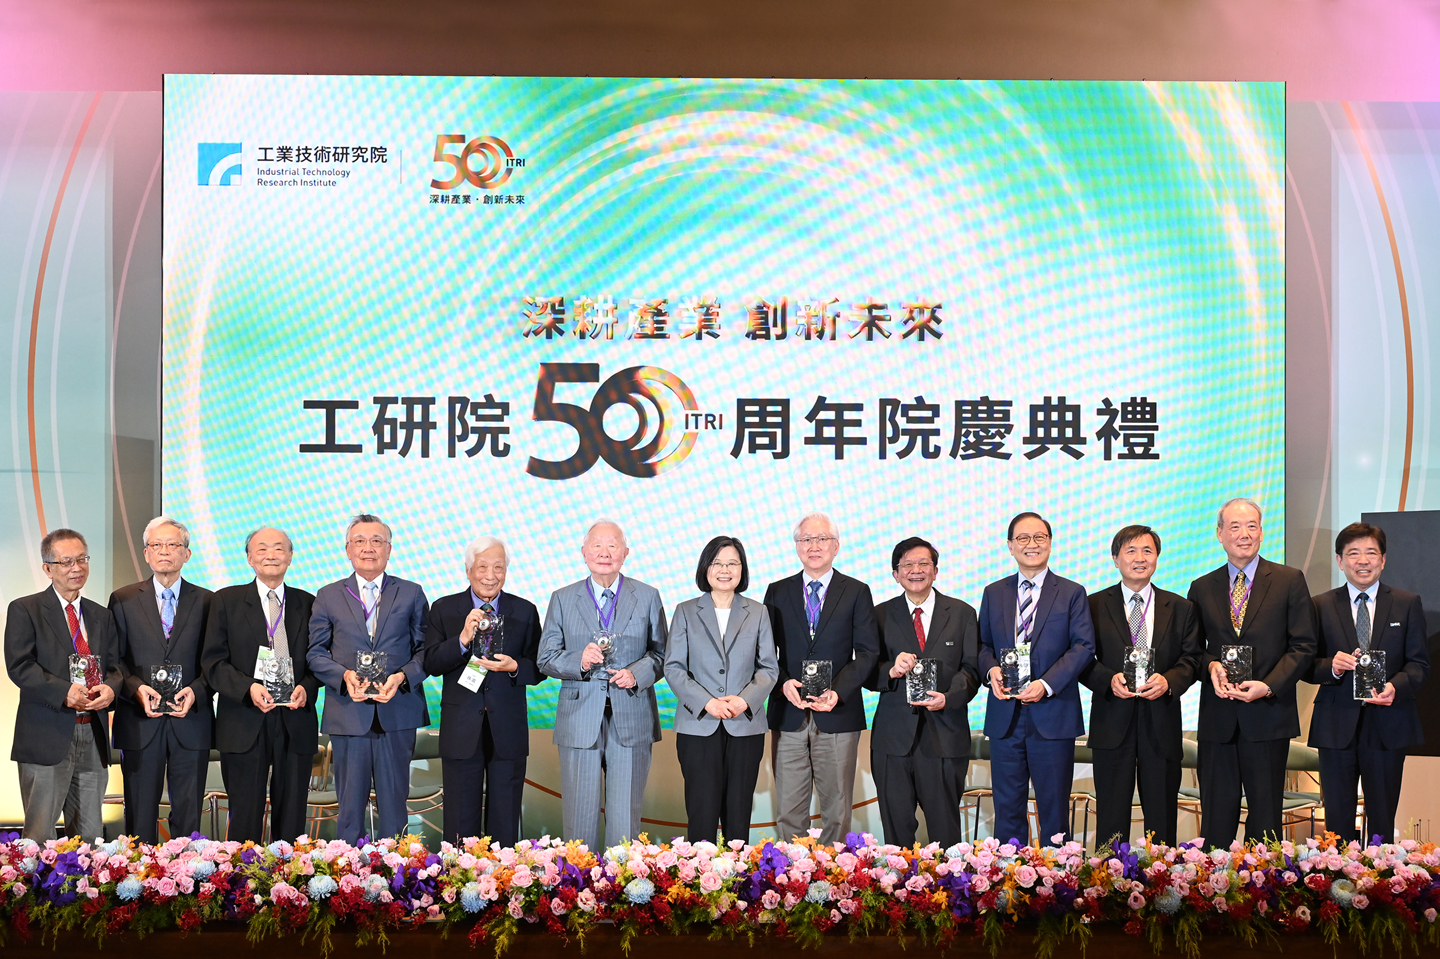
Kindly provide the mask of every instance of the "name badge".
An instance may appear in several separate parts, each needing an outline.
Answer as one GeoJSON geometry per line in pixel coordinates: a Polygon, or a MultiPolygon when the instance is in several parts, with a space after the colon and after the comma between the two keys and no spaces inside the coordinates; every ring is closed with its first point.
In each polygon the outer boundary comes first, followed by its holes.
{"type": "Polygon", "coordinates": [[[473,654],[466,664],[458,680],[461,686],[473,692],[480,689],[488,670],[479,664],[478,660],[473,654]]]}
{"type": "Polygon", "coordinates": [[[254,678],[263,683],[274,674],[274,666],[271,665],[276,658],[274,649],[263,645],[258,648],[254,678]]]}

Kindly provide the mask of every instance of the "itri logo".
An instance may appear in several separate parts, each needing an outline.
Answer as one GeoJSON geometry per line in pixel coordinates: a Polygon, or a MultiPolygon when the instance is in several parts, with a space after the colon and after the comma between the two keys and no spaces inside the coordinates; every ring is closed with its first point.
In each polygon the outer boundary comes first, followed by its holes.
{"type": "Polygon", "coordinates": [[[228,186],[241,175],[242,143],[234,142],[201,142],[197,144],[198,151],[197,176],[199,185],[204,186],[220,185],[228,186]]]}
{"type": "Polygon", "coordinates": [[[482,136],[467,140],[464,134],[437,134],[433,159],[436,163],[450,166],[451,175],[447,178],[434,177],[430,182],[431,189],[444,191],[453,189],[465,183],[480,189],[495,190],[508,181],[515,170],[525,166],[525,159],[514,155],[509,145],[502,139],[492,136],[482,136]]]}
{"type": "Polygon", "coordinates": [[[573,455],[559,462],[530,457],[525,471],[538,478],[556,480],[574,479],[589,470],[601,457],[617,471],[637,478],[653,477],[678,467],[695,445],[700,428],[717,429],[722,422],[716,414],[701,414],[690,388],[673,373],[651,366],[630,367],[614,373],[597,388],[588,408],[555,400],[557,383],[597,383],[601,380],[598,363],[541,363],[532,418],[538,422],[556,422],[566,424],[578,433],[578,445],[573,455]],[[628,407],[634,412],[635,428],[629,436],[616,440],[606,432],[607,413],[616,406],[628,407]]]}

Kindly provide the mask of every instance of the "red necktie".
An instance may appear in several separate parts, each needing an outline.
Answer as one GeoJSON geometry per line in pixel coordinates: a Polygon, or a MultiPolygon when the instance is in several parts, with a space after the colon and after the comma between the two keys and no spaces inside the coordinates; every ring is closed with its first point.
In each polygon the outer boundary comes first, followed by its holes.
{"type": "Polygon", "coordinates": [[[917,607],[914,611],[913,615],[914,627],[920,650],[923,654],[925,648],[926,638],[924,627],[922,621],[922,609],[917,607]]]}
{"type": "MultiPolygon", "coordinates": [[[[90,656],[91,652],[88,642],[80,628],[79,620],[73,602],[66,605],[67,622],[70,630],[76,653],[82,656],[90,656]]],[[[100,679],[94,670],[87,670],[86,682],[88,686],[92,687],[99,684],[100,679]]]]}

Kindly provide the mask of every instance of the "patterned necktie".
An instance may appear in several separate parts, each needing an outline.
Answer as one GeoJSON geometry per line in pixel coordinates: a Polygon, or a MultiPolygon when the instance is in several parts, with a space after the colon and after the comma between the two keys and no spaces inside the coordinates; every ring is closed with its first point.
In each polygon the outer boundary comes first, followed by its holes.
{"type": "Polygon", "coordinates": [[[289,658],[288,639],[285,625],[282,618],[282,607],[276,591],[272,589],[268,594],[267,600],[268,606],[268,625],[274,629],[271,639],[271,645],[276,658],[289,658]]]}
{"type": "Polygon", "coordinates": [[[915,632],[921,654],[925,651],[926,635],[922,620],[922,609],[918,607],[913,610],[913,619],[915,632]]]}
{"type": "Polygon", "coordinates": [[[1367,592],[1361,592],[1357,598],[1359,605],[1355,623],[1357,636],[1361,650],[1368,651],[1370,647],[1372,628],[1371,619],[1368,607],[1369,597],[1367,592]]]}
{"type": "MultiPolygon", "coordinates": [[[[67,623],[70,629],[75,651],[79,656],[91,656],[91,649],[81,629],[74,603],[66,604],[67,623]]],[[[97,665],[87,666],[86,679],[86,686],[92,688],[100,684],[100,677],[97,665]]]]}
{"type": "Polygon", "coordinates": [[[484,613],[488,616],[492,615],[494,611],[492,604],[485,602],[480,607],[483,613],[484,613]]]}
{"type": "Polygon", "coordinates": [[[1246,576],[1243,570],[1237,573],[1232,588],[1230,599],[1232,626],[1237,637],[1241,632],[1248,603],[1248,595],[1246,589],[1246,576]]]}
{"type": "Polygon", "coordinates": [[[372,645],[375,637],[378,608],[377,586],[374,582],[365,584],[366,598],[366,608],[367,614],[366,625],[372,645]]]}
{"type": "Polygon", "coordinates": [[[613,613],[612,606],[615,596],[614,592],[611,589],[607,588],[602,591],[600,610],[602,625],[609,621],[613,626],[613,613]]]}
{"type": "Polygon", "coordinates": [[[175,596],[172,588],[165,588],[162,592],[162,599],[161,618],[163,630],[168,641],[173,626],[175,614],[175,596]]]}
{"type": "Polygon", "coordinates": [[[1145,618],[1141,595],[1132,596],[1132,603],[1129,618],[1129,627],[1133,645],[1139,650],[1144,651],[1148,648],[1148,644],[1145,627],[1145,618]]]}
{"type": "Polygon", "coordinates": [[[1016,632],[1016,645],[1021,645],[1028,636],[1033,617],[1034,591],[1034,583],[1027,579],[1020,579],[1021,597],[1019,608],[1019,621],[1016,632]]]}
{"type": "Polygon", "coordinates": [[[817,581],[811,581],[807,586],[807,592],[805,606],[807,620],[812,638],[816,630],[821,606],[820,595],[821,583],[817,581]]]}

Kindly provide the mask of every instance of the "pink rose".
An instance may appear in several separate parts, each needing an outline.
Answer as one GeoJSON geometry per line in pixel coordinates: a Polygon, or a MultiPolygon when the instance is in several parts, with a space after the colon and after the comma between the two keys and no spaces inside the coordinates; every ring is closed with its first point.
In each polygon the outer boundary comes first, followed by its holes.
{"type": "Polygon", "coordinates": [[[1015,872],[1015,878],[1017,883],[1023,887],[1028,888],[1032,887],[1037,878],[1037,872],[1032,866],[1028,865],[1021,865],[1015,872]]]}
{"type": "Polygon", "coordinates": [[[1425,909],[1424,916],[1428,923],[1435,923],[1437,918],[1437,911],[1434,907],[1425,909]]]}
{"type": "Polygon", "coordinates": [[[714,872],[707,872],[700,877],[700,887],[703,892],[710,893],[718,891],[723,886],[723,880],[714,872]]]}
{"type": "Polygon", "coordinates": [[[674,851],[670,849],[664,849],[656,858],[656,863],[659,867],[668,869],[674,867],[678,861],[678,857],[674,851]]]}
{"type": "Polygon", "coordinates": [[[582,911],[588,912],[594,912],[596,908],[597,902],[595,895],[592,891],[587,889],[580,892],[577,897],[577,904],[582,911]]]}
{"type": "Polygon", "coordinates": [[[838,904],[839,911],[846,915],[853,915],[859,908],[858,903],[853,898],[847,898],[841,900],[838,904]]]}
{"type": "Polygon", "coordinates": [[[172,897],[176,894],[177,888],[174,879],[167,876],[159,881],[156,888],[158,893],[162,896],[167,898],[172,897]]]}
{"type": "Polygon", "coordinates": [[[794,893],[786,893],[783,900],[786,911],[792,910],[800,901],[800,896],[794,893]]]}
{"type": "Polygon", "coordinates": [[[905,883],[905,888],[912,892],[918,892],[924,889],[928,882],[925,876],[918,874],[909,878],[905,883]]]}
{"type": "Polygon", "coordinates": [[[553,914],[559,916],[566,914],[569,908],[562,898],[556,897],[551,900],[550,908],[553,914]]]}
{"type": "Polygon", "coordinates": [[[439,919],[441,915],[441,911],[439,905],[432,905],[426,908],[426,914],[428,919],[439,919]]]}
{"type": "Polygon", "coordinates": [[[775,889],[769,889],[764,892],[761,901],[761,908],[767,910],[772,910],[776,908],[780,905],[781,899],[780,895],[775,889]]]}
{"type": "Polygon", "coordinates": [[[1133,890],[1128,897],[1127,903],[1130,908],[1137,911],[1145,906],[1145,899],[1142,893],[1133,890]]]}
{"type": "Polygon", "coordinates": [[[511,878],[511,885],[520,888],[526,888],[533,884],[534,880],[534,876],[527,867],[521,866],[516,869],[511,878]]]}
{"type": "Polygon", "coordinates": [[[694,880],[696,876],[696,869],[690,862],[686,861],[681,863],[677,871],[677,876],[680,881],[688,883],[694,880]]]}
{"type": "Polygon", "coordinates": [[[1367,896],[1361,893],[1356,893],[1351,900],[1353,906],[1357,909],[1363,909],[1367,908],[1369,904],[1369,900],[1367,896]]]}
{"type": "Polygon", "coordinates": [[[514,918],[518,919],[523,917],[523,909],[521,901],[518,897],[510,899],[507,909],[510,915],[514,918]]]}
{"type": "Polygon", "coordinates": [[[986,877],[976,875],[971,883],[971,887],[975,892],[982,893],[986,892],[990,887],[990,882],[986,877]]]}

